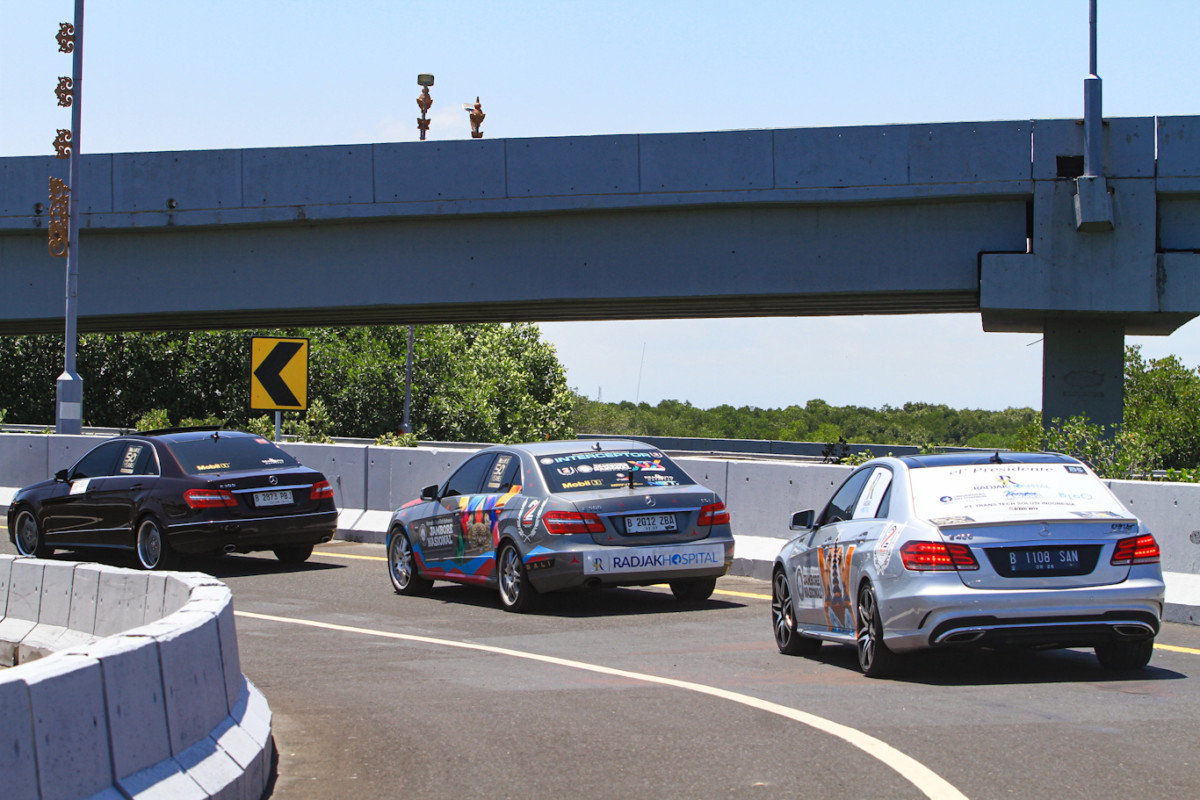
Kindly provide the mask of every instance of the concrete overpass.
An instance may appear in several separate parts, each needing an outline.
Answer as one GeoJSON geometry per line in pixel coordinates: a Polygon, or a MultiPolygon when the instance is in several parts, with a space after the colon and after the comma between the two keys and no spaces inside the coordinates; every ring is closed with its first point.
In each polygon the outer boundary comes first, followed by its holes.
{"type": "MultiPolygon", "coordinates": [[[[1083,173],[1084,129],[1075,119],[967,123],[90,155],[83,158],[79,296],[80,332],[294,325],[978,312],[986,330],[1044,332],[1043,414],[1049,418],[1084,412],[1108,424],[1121,419],[1124,334],[1167,334],[1200,312],[1200,117],[1108,119],[1099,192],[1083,173]],[[1082,197],[1085,219],[1098,199],[1111,206],[1110,225],[1080,224],[1075,197],[1082,197]]],[[[46,248],[47,175],[65,176],[65,161],[33,157],[0,159],[0,334],[61,331],[65,270],[46,248]]],[[[764,358],[782,357],[831,342],[788,342],[764,358]]]]}

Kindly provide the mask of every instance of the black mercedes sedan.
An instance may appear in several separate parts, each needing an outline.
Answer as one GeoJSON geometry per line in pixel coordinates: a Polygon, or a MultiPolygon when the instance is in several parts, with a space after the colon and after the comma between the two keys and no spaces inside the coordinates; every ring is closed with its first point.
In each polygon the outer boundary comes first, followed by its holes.
{"type": "Polygon", "coordinates": [[[139,565],[148,570],[173,569],[180,555],[270,550],[284,563],[301,563],[309,557],[315,544],[333,539],[338,519],[331,486],[322,473],[305,467],[270,441],[254,434],[209,428],[191,428],[135,433],[104,441],[54,478],[23,488],[15,494],[8,512],[9,537],[21,555],[48,556],[57,548],[113,548],[135,551],[139,565]]]}

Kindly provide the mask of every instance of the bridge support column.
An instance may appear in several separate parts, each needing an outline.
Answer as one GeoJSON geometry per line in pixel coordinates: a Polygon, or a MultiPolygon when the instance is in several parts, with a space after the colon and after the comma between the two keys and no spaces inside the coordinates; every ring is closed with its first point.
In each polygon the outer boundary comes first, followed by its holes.
{"type": "Polygon", "coordinates": [[[1094,319],[1070,317],[1047,318],[1044,323],[1043,359],[1042,420],[1045,426],[1055,419],[1065,420],[1085,413],[1091,422],[1109,427],[1123,423],[1124,375],[1124,322],[1119,319],[1094,319]]]}

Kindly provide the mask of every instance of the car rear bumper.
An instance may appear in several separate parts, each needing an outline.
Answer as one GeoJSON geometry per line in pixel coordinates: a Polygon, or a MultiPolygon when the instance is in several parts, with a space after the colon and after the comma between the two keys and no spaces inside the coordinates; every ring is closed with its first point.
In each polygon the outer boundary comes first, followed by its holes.
{"type": "Polygon", "coordinates": [[[179,523],[167,527],[167,538],[172,548],[178,552],[190,554],[217,552],[246,552],[271,549],[277,546],[315,544],[330,541],[336,533],[338,515],[336,511],[322,511],[309,514],[292,515],[255,519],[179,523]]]}
{"type": "Polygon", "coordinates": [[[1154,578],[1133,578],[1114,585],[1052,590],[954,590],[943,592],[926,592],[916,596],[880,598],[885,618],[885,641],[891,649],[899,652],[931,647],[1009,645],[1052,647],[1092,646],[1110,641],[1146,639],[1157,635],[1161,620],[1164,590],[1162,581],[1154,578]],[[901,624],[888,625],[889,616],[893,623],[910,617],[915,608],[921,614],[913,627],[906,628],[901,624]]]}
{"type": "Polygon", "coordinates": [[[525,557],[525,566],[534,587],[542,592],[585,586],[591,587],[645,585],[695,578],[719,577],[727,573],[733,561],[734,541],[730,538],[651,547],[627,547],[584,545],[556,550],[537,548],[525,557]]]}

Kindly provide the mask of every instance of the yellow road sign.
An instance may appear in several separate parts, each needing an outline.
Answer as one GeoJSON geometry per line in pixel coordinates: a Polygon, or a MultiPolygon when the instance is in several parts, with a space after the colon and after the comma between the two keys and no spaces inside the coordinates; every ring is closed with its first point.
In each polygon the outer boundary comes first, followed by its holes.
{"type": "Polygon", "coordinates": [[[250,409],[257,411],[306,410],[309,340],[305,338],[252,337],[250,389],[250,409]]]}

